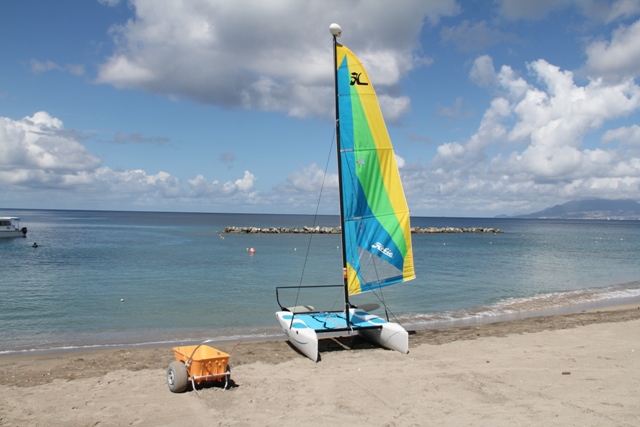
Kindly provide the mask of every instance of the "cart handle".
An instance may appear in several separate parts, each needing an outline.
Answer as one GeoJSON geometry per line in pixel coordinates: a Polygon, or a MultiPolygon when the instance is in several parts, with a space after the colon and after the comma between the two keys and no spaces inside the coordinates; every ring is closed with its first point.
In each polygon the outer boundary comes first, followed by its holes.
{"type": "Polygon", "coordinates": [[[229,353],[230,356],[233,352],[242,341],[241,339],[238,343],[236,343],[229,353]]]}
{"type": "Polygon", "coordinates": [[[185,363],[185,367],[188,369],[190,366],[193,357],[198,348],[204,344],[213,341],[210,339],[204,341],[194,348],[193,352],[192,353],[185,363]]]}
{"type": "MultiPolygon", "coordinates": [[[[188,369],[190,366],[193,357],[198,348],[204,344],[212,341],[214,340],[210,339],[204,341],[194,348],[193,352],[192,353],[185,363],[185,367],[188,369]]],[[[242,340],[237,343],[236,343],[232,349],[229,353],[230,356],[236,348],[242,341],[242,340]]]]}

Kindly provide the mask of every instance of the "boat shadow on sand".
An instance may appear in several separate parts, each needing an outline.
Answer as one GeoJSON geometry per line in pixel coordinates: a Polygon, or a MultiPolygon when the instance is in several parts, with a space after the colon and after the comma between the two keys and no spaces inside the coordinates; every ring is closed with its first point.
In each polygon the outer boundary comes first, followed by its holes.
{"type": "MultiPolygon", "coordinates": [[[[322,361],[322,354],[325,353],[341,352],[346,351],[360,351],[378,349],[393,351],[372,343],[361,337],[356,335],[351,337],[342,337],[326,338],[318,340],[318,349],[319,357],[318,362],[322,361]]],[[[298,354],[306,358],[306,356],[287,340],[286,344],[298,354]]],[[[415,334],[415,331],[408,331],[409,335],[415,334]]]]}

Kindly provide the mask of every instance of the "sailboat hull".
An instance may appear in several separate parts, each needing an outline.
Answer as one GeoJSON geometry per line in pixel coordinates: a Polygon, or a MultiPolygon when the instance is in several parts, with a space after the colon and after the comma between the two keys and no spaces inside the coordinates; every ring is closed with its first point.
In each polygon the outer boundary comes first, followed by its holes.
{"type": "Polygon", "coordinates": [[[303,354],[315,362],[317,362],[319,358],[318,347],[318,338],[316,332],[301,321],[296,318],[292,320],[292,313],[287,311],[276,312],[277,319],[289,342],[303,354]]]}
{"type": "Polygon", "coordinates": [[[398,324],[386,321],[379,317],[362,310],[355,309],[351,309],[352,314],[365,319],[369,322],[376,323],[380,321],[381,329],[363,329],[358,331],[358,334],[365,339],[384,348],[397,351],[403,354],[409,353],[408,333],[403,327],[398,324]]]}
{"type": "Polygon", "coordinates": [[[367,340],[382,347],[400,352],[404,354],[408,353],[408,333],[402,326],[387,321],[377,316],[356,308],[349,310],[350,326],[347,327],[344,313],[324,313],[298,314],[294,316],[291,312],[281,311],[276,313],[277,319],[289,342],[303,354],[315,362],[319,361],[318,344],[320,339],[343,337],[350,337],[358,335],[367,340]]]}

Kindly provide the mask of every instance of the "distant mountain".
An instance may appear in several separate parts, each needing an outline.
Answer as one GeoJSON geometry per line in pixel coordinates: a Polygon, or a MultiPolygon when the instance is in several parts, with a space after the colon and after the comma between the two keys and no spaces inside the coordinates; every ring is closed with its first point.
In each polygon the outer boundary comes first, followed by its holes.
{"type": "Polygon", "coordinates": [[[573,201],[561,205],[557,205],[538,212],[523,215],[513,216],[517,218],[561,219],[599,219],[632,220],[640,220],[640,203],[630,199],[624,200],[616,200],[595,199],[591,200],[573,201]]]}

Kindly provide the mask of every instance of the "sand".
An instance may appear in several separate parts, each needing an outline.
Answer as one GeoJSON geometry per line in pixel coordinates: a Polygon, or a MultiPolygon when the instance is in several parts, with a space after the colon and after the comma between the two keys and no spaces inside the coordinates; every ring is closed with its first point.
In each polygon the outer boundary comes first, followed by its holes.
{"type": "MultiPolygon", "coordinates": [[[[633,305],[573,314],[532,318],[485,325],[420,331],[410,336],[410,354],[404,355],[372,346],[360,340],[326,341],[321,350],[321,362],[314,363],[294,351],[285,341],[242,342],[231,355],[232,387],[226,391],[215,385],[180,394],[171,393],[166,384],[165,369],[173,359],[171,348],[136,348],[0,357],[0,426],[114,426],[127,425],[154,426],[299,426],[349,425],[354,426],[485,426],[637,426],[640,418],[640,307],[633,305]]],[[[214,346],[228,353],[235,343],[221,343],[214,346]]]]}

